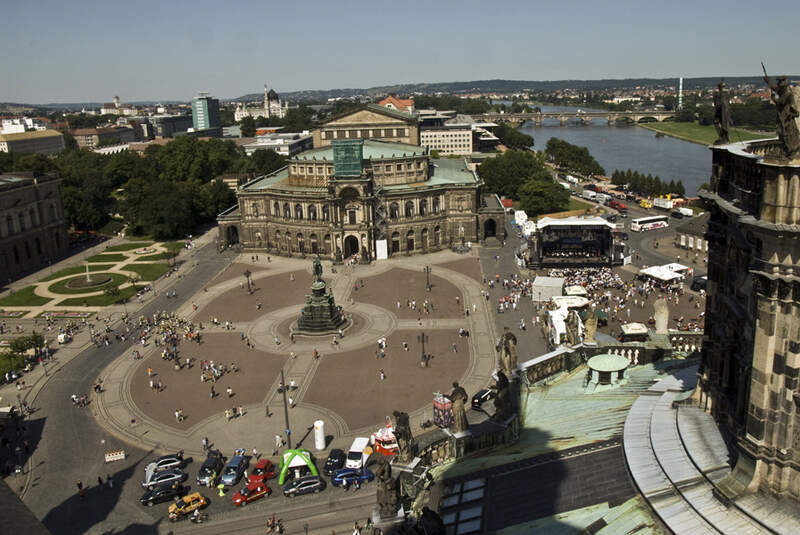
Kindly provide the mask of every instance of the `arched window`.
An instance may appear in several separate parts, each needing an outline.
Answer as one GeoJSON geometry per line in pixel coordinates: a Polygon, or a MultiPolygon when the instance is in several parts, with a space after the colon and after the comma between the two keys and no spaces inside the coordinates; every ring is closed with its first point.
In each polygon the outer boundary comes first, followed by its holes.
{"type": "Polygon", "coordinates": [[[399,205],[396,203],[391,203],[389,210],[389,215],[390,219],[397,219],[399,216],[399,205]]]}
{"type": "Polygon", "coordinates": [[[259,213],[258,204],[254,202],[251,206],[251,210],[253,215],[253,217],[257,218],[259,217],[259,213]]]}
{"type": "Polygon", "coordinates": [[[287,219],[291,219],[291,208],[289,204],[285,202],[284,207],[284,217],[287,219]]]}
{"type": "Polygon", "coordinates": [[[419,213],[422,217],[423,216],[427,215],[427,200],[425,199],[421,199],[419,205],[419,213]]]}
{"type": "Polygon", "coordinates": [[[31,258],[31,253],[29,243],[28,241],[25,241],[24,244],[26,255],[26,257],[29,261],[31,258]]]}
{"type": "Polygon", "coordinates": [[[432,209],[434,214],[438,214],[440,209],[440,201],[439,197],[435,197],[433,198],[432,209]]]}
{"type": "Polygon", "coordinates": [[[24,214],[21,213],[18,215],[18,219],[20,232],[24,232],[25,230],[25,223],[24,214]]]}
{"type": "Polygon", "coordinates": [[[414,206],[413,202],[409,201],[408,200],[405,204],[405,208],[404,213],[405,213],[405,217],[409,218],[414,216],[414,206]]]}
{"type": "Polygon", "coordinates": [[[30,209],[29,213],[29,217],[31,225],[31,227],[35,227],[38,225],[37,220],[36,213],[34,209],[30,209]]]}
{"type": "Polygon", "coordinates": [[[42,255],[41,239],[38,237],[35,238],[35,242],[36,250],[38,255],[42,255]]]}
{"type": "Polygon", "coordinates": [[[15,233],[13,220],[11,216],[10,215],[6,217],[6,223],[7,227],[8,235],[12,235],[15,233]]]}
{"type": "Polygon", "coordinates": [[[303,209],[301,205],[300,204],[296,204],[294,208],[295,214],[295,218],[299,220],[303,220],[303,209]]]}
{"type": "Polygon", "coordinates": [[[280,215],[280,206],[278,202],[276,200],[273,205],[273,216],[275,217],[279,217],[280,215]]]}
{"type": "Polygon", "coordinates": [[[330,220],[330,209],[329,205],[325,204],[322,208],[322,220],[326,222],[330,220]]]}
{"type": "Polygon", "coordinates": [[[59,249],[60,249],[61,245],[61,240],[59,231],[55,233],[55,238],[56,248],[59,249]]]}
{"type": "Polygon", "coordinates": [[[316,205],[313,204],[308,206],[308,219],[314,221],[318,220],[317,219],[317,209],[316,205]]]}
{"type": "Polygon", "coordinates": [[[48,206],[49,222],[52,222],[56,220],[56,215],[55,206],[52,204],[48,206]]]}
{"type": "Polygon", "coordinates": [[[312,233],[309,237],[309,238],[311,245],[311,252],[315,254],[319,253],[319,248],[317,235],[312,233]]]}
{"type": "Polygon", "coordinates": [[[18,249],[16,245],[13,246],[14,262],[17,264],[21,263],[20,262],[20,258],[18,249]]]}
{"type": "Polygon", "coordinates": [[[441,235],[440,226],[436,225],[434,229],[434,246],[439,246],[441,238],[441,235]]]}

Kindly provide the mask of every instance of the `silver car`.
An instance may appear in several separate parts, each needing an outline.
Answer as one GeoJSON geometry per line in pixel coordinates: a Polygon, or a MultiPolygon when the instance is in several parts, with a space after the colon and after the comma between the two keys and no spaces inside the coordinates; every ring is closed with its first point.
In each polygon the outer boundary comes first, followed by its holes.
{"type": "Polygon", "coordinates": [[[158,485],[165,484],[181,483],[188,477],[182,470],[175,468],[165,470],[156,472],[150,465],[145,472],[145,479],[142,484],[143,487],[148,488],[152,488],[158,485]]]}
{"type": "Polygon", "coordinates": [[[247,458],[242,455],[234,455],[224,467],[220,480],[221,483],[227,486],[232,486],[236,484],[242,476],[248,464],[247,458]]]}

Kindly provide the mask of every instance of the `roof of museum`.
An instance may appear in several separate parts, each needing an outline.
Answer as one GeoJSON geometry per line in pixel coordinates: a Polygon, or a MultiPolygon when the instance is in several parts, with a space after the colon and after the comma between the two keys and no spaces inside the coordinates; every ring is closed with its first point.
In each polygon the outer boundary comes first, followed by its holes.
{"type": "Polygon", "coordinates": [[[427,181],[409,184],[385,185],[384,189],[388,191],[393,191],[418,187],[425,187],[451,185],[476,185],[480,182],[477,176],[468,166],[465,160],[443,159],[430,159],[433,166],[433,172],[427,181]]]}
{"type": "Polygon", "coordinates": [[[0,141],[14,141],[39,138],[56,137],[63,137],[60,132],[53,130],[33,130],[35,131],[30,131],[15,133],[0,134],[0,141]]]}
{"type": "Polygon", "coordinates": [[[270,174],[260,176],[240,186],[239,190],[244,190],[253,191],[267,189],[288,178],[289,174],[288,165],[270,174]]]}
{"type": "MultiPolygon", "coordinates": [[[[398,159],[396,158],[423,156],[427,153],[427,148],[415,145],[393,142],[388,142],[366,139],[363,144],[363,160],[371,160],[398,159]]],[[[334,158],[333,153],[333,145],[307,150],[294,156],[291,160],[304,162],[309,160],[322,161],[328,161],[333,162],[334,158]]]]}

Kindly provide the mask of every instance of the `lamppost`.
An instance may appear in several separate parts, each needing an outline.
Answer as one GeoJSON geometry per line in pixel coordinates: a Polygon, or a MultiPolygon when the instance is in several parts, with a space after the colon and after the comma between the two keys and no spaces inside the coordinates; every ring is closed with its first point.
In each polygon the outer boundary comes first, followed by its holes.
{"type": "Polygon", "coordinates": [[[287,438],[287,445],[290,450],[292,448],[291,437],[291,433],[289,421],[288,405],[287,400],[287,388],[284,375],[284,371],[285,370],[281,369],[281,388],[283,400],[284,407],[285,421],[285,431],[287,438]]]}
{"type": "Polygon", "coordinates": [[[246,279],[248,292],[250,294],[252,294],[251,278],[252,272],[248,269],[244,270],[244,275],[246,279]]]}
{"type": "Polygon", "coordinates": [[[425,344],[428,340],[429,337],[422,332],[417,338],[421,345],[421,358],[420,367],[427,367],[428,363],[428,357],[425,350],[425,344]]]}
{"type": "Polygon", "coordinates": [[[422,269],[426,275],[426,291],[430,292],[431,290],[430,277],[431,270],[432,271],[430,266],[424,266],[426,267],[422,269]]]}

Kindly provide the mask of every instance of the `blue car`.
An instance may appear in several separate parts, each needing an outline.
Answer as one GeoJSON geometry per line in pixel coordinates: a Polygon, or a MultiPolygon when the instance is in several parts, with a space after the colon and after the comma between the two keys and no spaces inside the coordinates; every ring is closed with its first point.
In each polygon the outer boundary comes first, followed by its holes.
{"type": "Polygon", "coordinates": [[[357,481],[361,484],[374,480],[374,474],[366,468],[359,469],[345,468],[343,469],[337,470],[331,480],[332,486],[341,486],[345,484],[348,486],[352,485],[357,481]]]}

